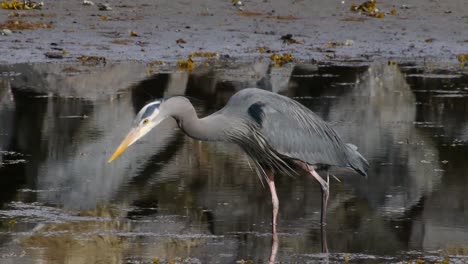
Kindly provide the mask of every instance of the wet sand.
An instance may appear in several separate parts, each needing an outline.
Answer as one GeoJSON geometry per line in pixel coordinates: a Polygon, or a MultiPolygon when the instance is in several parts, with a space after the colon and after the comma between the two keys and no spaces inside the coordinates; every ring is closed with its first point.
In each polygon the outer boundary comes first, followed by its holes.
{"type": "Polygon", "coordinates": [[[292,53],[295,58],[301,61],[371,61],[381,58],[403,61],[439,63],[439,65],[458,64],[456,55],[468,52],[468,37],[466,33],[468,19],[464,0],[412,2],[396,1],[377,2],[377,6],[386,16],[380,19],[350,11],[351,4],[362,4],[356,1],[283,1],[277,0],[255,1],[245,1],[239,9],[229,1],[208,0],[204,1],[146,1],[108,1],[112,10],[100,11],[97,6],[84,6],[81,1],[46,1],[42,10],[28,10],[24,11],[0,10],[0,24],[10,19],[33,23],[50,23],[52,28],[28,30],[13,30],[12,35],[0,35],[0,63],[39,62],[49,61],[76,62],[76,58],[83,55],[103,56],[109,61],[157,61],[174,62],[196,51],[216,52],[225,57],[240,59],[247,58],[270,57],[267,52],[292,53]],[[52,59],[45,56],[45,52],[59,52],[66,51],[63,59],[52,59]],[[288,43],[280,38],[290,33],[295,43],[288,43]],[[389,14],[393,8],[397,15],[389,14]]]}

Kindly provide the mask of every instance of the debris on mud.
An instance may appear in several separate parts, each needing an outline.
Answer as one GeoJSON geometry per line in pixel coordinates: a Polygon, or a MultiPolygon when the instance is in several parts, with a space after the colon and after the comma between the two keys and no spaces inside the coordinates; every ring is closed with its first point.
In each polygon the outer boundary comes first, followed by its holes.
{"type": "Polygon", "coordinates": [[[196,65],[193,59],[194,58],[199,58],[216,59],[220,58],[220,54],[219,53],[211,52],[194,52],[188,56],[186,60],[179,60],[178,63],[178,69],[181,71],[186,71],[190,72],[194,69],[196,65]]]}
{"type": "Polygon", "coordinates": [[[184,39],[180,38],[181,39],[177,39],[176,42],[178,44],[186,44],[187,43],[184,39]]]}
{"type": "Polygon", "coordinates": [[[3,29],[1,30],[0,31],[0,35],[8,36],[12,34],[12,31],[8,29],[3,29]]]}
{"type": "Polygon", "coordinates": [[[281,66],[285,64],[285,63],[292,62],[293,58],[292,54],[288,53],[282,54],[273,53],[270,57],[271,63],[276,66],[281,66]]]}
{"type": "Polygon", "coordinates": [[[148,67],[147,74],[147,75],[151,75],[155,73],[154,67],[157,66],[165,65],[165,62],[163,61],[152,61],[147,64],[149,68],[148,67]]]}
{"type": "Polygon", "coordinates": [[[137,37],[140,35],[135,31],[130,31],[130,36],[133,37],[137,37]]]}
{"type": "Polygon", "coordinates": [[[148,66],[153,67],[157,65],[165,65],[165,62],[163,61],[157,60],[159,61],[152,61],[148,63],[148,66]]]}
{"type": "Polygon", "coordinates": [[[355,43],[354,42],[353,40],[346,40],[343,42],[330,42],[326,44],[326,48],[329,49],[333,49],[340,46],[351,46],[355,43]]]}
{"type": "Polygon", "coordinates": [[[178,63],[178,69],[181,71],[186,71],[190,72],[194,69],[195,65],[193,61],[191,56],[190,56],[186,59],[188,60],[179,60],[178,63]]]}
{"type": "Polygon", "coordinates": [[[83,71],[77,68],[72,66],[69,66],[64,68],[63,67],[62,72],[69,74],[77,74],[82,72],[83,71]]]}
{"type": "Polygon", "coordinates": [[[354,42],[353,40],[348,40],[350,39],[346,40],[343,42],[344,47],[345,46],[351,46],[355,43],[354,42]]]}
{"type": "Polygon", "coordinates": [[[278,15],[276,16],[267,16],[266,18],[281,20],[296,20],[301,19],[292,15],[278,15]]]}
{"type": "Polygon", "coordinates": [[[89,0],[83,0],[82,4],[84,5],[93,6],[94,4],[95,3],[89,0]]]}
{"type": "Polygon", "coordinates": [[[243,10],[243,6],[244,6],[243,2],[239,0],[231,0],[231,1],[233,5],[233,6],[237,7],[241,12],[243,10]]]}
{"type": "Polygon", "coordinates": [[[211,52],[194,52],[189,56],[192,57],[196,57],[213,58],[217,58],[219,57],[219,53],[211,52]]]}
{"type": "Polygon", "coordinates": [[[131,45],[129,44],[133,43],[133,41],[128,39],[116,39],[111,41],[112,44],[123,45],[131,45]]]}
{"type": "Polygon", "coordinates": [[[270,19],[285,20],[295,20],[299,19],[299,18],[292,15],[285,15],[287,16],[281,15],[268,15],[260,12],[246,11],[241,11],[237,13],[238,16],[249,17],[262,17],[270,19]]]}
{"type": "Polygon", "coordinates": [[[89,65],[106,64],[106,59],[105,57],[97,56],[86,56],[82,55],[84,56],[77,57],[78,60],[84,64],[89,65]]]}
{"type": "Polygon", "coordinates": [[[54,59],[63,59],[63,58],[66,53],[65,51],[59,52],[61,51],[49,51],[51,52],[47,52],[44,54],[47,58],[54,59]]]}
{"type": "Polygon", "coordinates": [[[301,42],[293,38],[292,34],[288,34],[281,36],[281,38],[279,39],[283,40],[283,43],[292,44],[301,44],[301,42]]]}
{"type": "Polygon", "coordinates": [[[258,12],[246,11],[242,11],[237,13],[238,16],[251,17],[262,16],[265,14],[258,12]]]}
{"type": "Polygon", "coordinates": [[[0,24],[0,29],[19,30],[30,30],[34,29],[45,28],[49,29],[53,27],[52,24],[48,23],[30,23],[22,20],[14,19],[10,19],[0,24]]]}
{"type": "Polygon", "coordinates": [[[367,18],[361,17],[348,17],[341,19],[341,21],[350,22],[362,22],[368,20],[367,18]]]}
{"type": "Polygon", "coordinates": [[[261,53],[272,53],[272,50],[270,48],[263,46],[262,47],[258,47],[258,52],[261,53]]]}
{"type": "Polygon", "coordinates": [[[351,11],[355,11],[362,12],[371,13],[376,11],[376,2],[372,0],[371,1],[367,1],[358,6],[357,6],[353,4],[351,7],[351,11]]]}
{"type": "Polygon", "coordinates": [[[1,4],[1,8],[4,9],[23,10],[42,9],[42,8],[44,4],[43,2],[25,1],[21,1],[13,0],[9,1],[7,0],[3,0],[3,2],[1,4]]]}
{"type": "MultiPolygon", "coordinates": [[[[376,2],[373,0],[369,1],[367,1],[358,6],[357,6],[353,4],[350,9],[352,11],[372,17],[379,18],[384,18],[385,16],[385,14],[376,7],[376,2]]],[[[396,11],[395,9],[395,13],[396,15],[396,11]]]]}
{"type": "Polygon", "coordinates": [[[457,55],[457,58],[460,63],[460,66],[463,67],[466,65],[464,64],[468,62],[468,53],[464,54],[461,54],[457,55]]]}
{"type": "Polygon", "coordinates": [[[109,6],[111,5],[107,3],[98,3],[97,6],[100,11],[110,11],[113,9],[109,6]]]}

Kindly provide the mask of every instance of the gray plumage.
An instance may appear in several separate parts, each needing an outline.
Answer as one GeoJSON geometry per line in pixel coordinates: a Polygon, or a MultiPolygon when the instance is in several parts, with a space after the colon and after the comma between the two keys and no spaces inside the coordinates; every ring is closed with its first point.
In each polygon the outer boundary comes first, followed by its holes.
{"type": "Polygon", "coordinates": [[[326,167],[333,166],[348,167],[365,176],[369,165],[353,145],[343,143],[335,131],[324,121],[310,110],[294,100],[274,93],[254,88],[249,88],[241,91],[232,96],[224,108],[204,118],[199,119],[193,106],[186,97],[178,96],[156,101],[146,105],[138,114],[130,131],[111,157],[108,162],[115,160],[124,150],[146,134],[165,119],[172,118],[176,120],[179,127],[188,135],[194,138],[207,141],[224,141],[238,144],[252,159],[259,177],[263,176],[269,187],[272,196],[273,214],[273,220],[272,224],[274,240],[277,234],[276,228],[279,203],[274,180],[275,174],[280,173],[292,175],[300,171],[305,172],[317,180],[322,190],[322,203],[321,224],[324,225],[329,194],[329,177],[322,177],[314,170],[318,167],[326,167]]]}
{"type": "Polygon", "coordinates": [[[290,174],[291,170],[291,162],[295,160],[302,161],[315,166],[331,166],[348,167],[365,176],[369,166],[366,160],[360,155],[355,146],[343,143],[337,134],[329,125],[313,112],[298,102],[290,98],[266,91],[254,88],[249,88],[241,91],[232,96],[224,108],[206,118],[198,119],[192,106],[188,100],[182,97],[174,97],[167,99],[165,103],[161,105],[161,112],[167,106],[167,110],[177,120],[179,125],[188,135],[201,140],[220,141],[226,141],[239,144],[253,159],[263,169],[267,168],[275,169],[290,174]]]}

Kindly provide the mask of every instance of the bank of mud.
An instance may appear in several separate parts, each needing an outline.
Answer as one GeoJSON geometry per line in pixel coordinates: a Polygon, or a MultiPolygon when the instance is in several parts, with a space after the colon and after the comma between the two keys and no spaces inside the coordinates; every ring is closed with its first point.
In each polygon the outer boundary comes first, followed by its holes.
{"type": "Polygon", "coordinates": [[[41,10],[10,10],[0,9],[0,23],[5,29],[9,21],[20,21],[15,23],[43,23],[35,29],[12,29],[11,34],[0,36],[0,63],[5,64],[28,62],[56,62],[75,63],[80,56],[100,56],[109,61],[138,61],[142,62],[159,61],[169,64],[173,64],[195,52],[214,52],[226,59],[236,59],[269,58],[272,53],[292,54],[295,60],[304,62],[317,61],[334,63],[344,61],[371,61],[382,58],[403,62],[409,61],[442,67],[459,67],[457,55],[468,53],[466,30],[468,19],[466,15],[463,0],[435,1],[417,3],[402,1],[392,2],[388,1],[376,3],[379,10],[385,14],[385,18],[377,18],[351,11],[350,6],[362,4],[356,1],[281,1],[277,0],[255,1],[244,1],[242,6],[236,6],[230,1],[158,1],[142,0],[129,2],[123,1],[107,1],[112,10],[100,11],[96,5],[83,5],[81,1],[46,1],[41,10]]]}

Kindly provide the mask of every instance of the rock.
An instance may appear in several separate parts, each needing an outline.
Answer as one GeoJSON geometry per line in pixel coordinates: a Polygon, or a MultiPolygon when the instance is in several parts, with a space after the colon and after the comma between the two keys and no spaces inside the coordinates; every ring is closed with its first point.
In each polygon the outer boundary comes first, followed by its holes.
{"type": "Polygon", "coordinates": [[[50,52],[46,52],[44,55],[48,58],[55,59],[63,59],[64,55],[64,53],[63,52],[59,52],[54,51],[50,52]]]}
{"type": "Polygon", "coordinates": [[[3,35],[8,36],[12,34],[12,31],[8,29],[4,29],[0,31],[0,35],[3,35]]]}
{"type": "Polygon", "coordinates": [[[93,6],[94,4],[95,3],[89,0],[83,0],[82,4],[85,5],[89,6],[93,6]]]}
{"type": "Polygon", "coordinates": [[[112,10],[112,7],[111,9],[110,4],[106,3],[102,4],[104,3],[98,3],[97,6],[100,11],[108,11],[112,10]]]}

